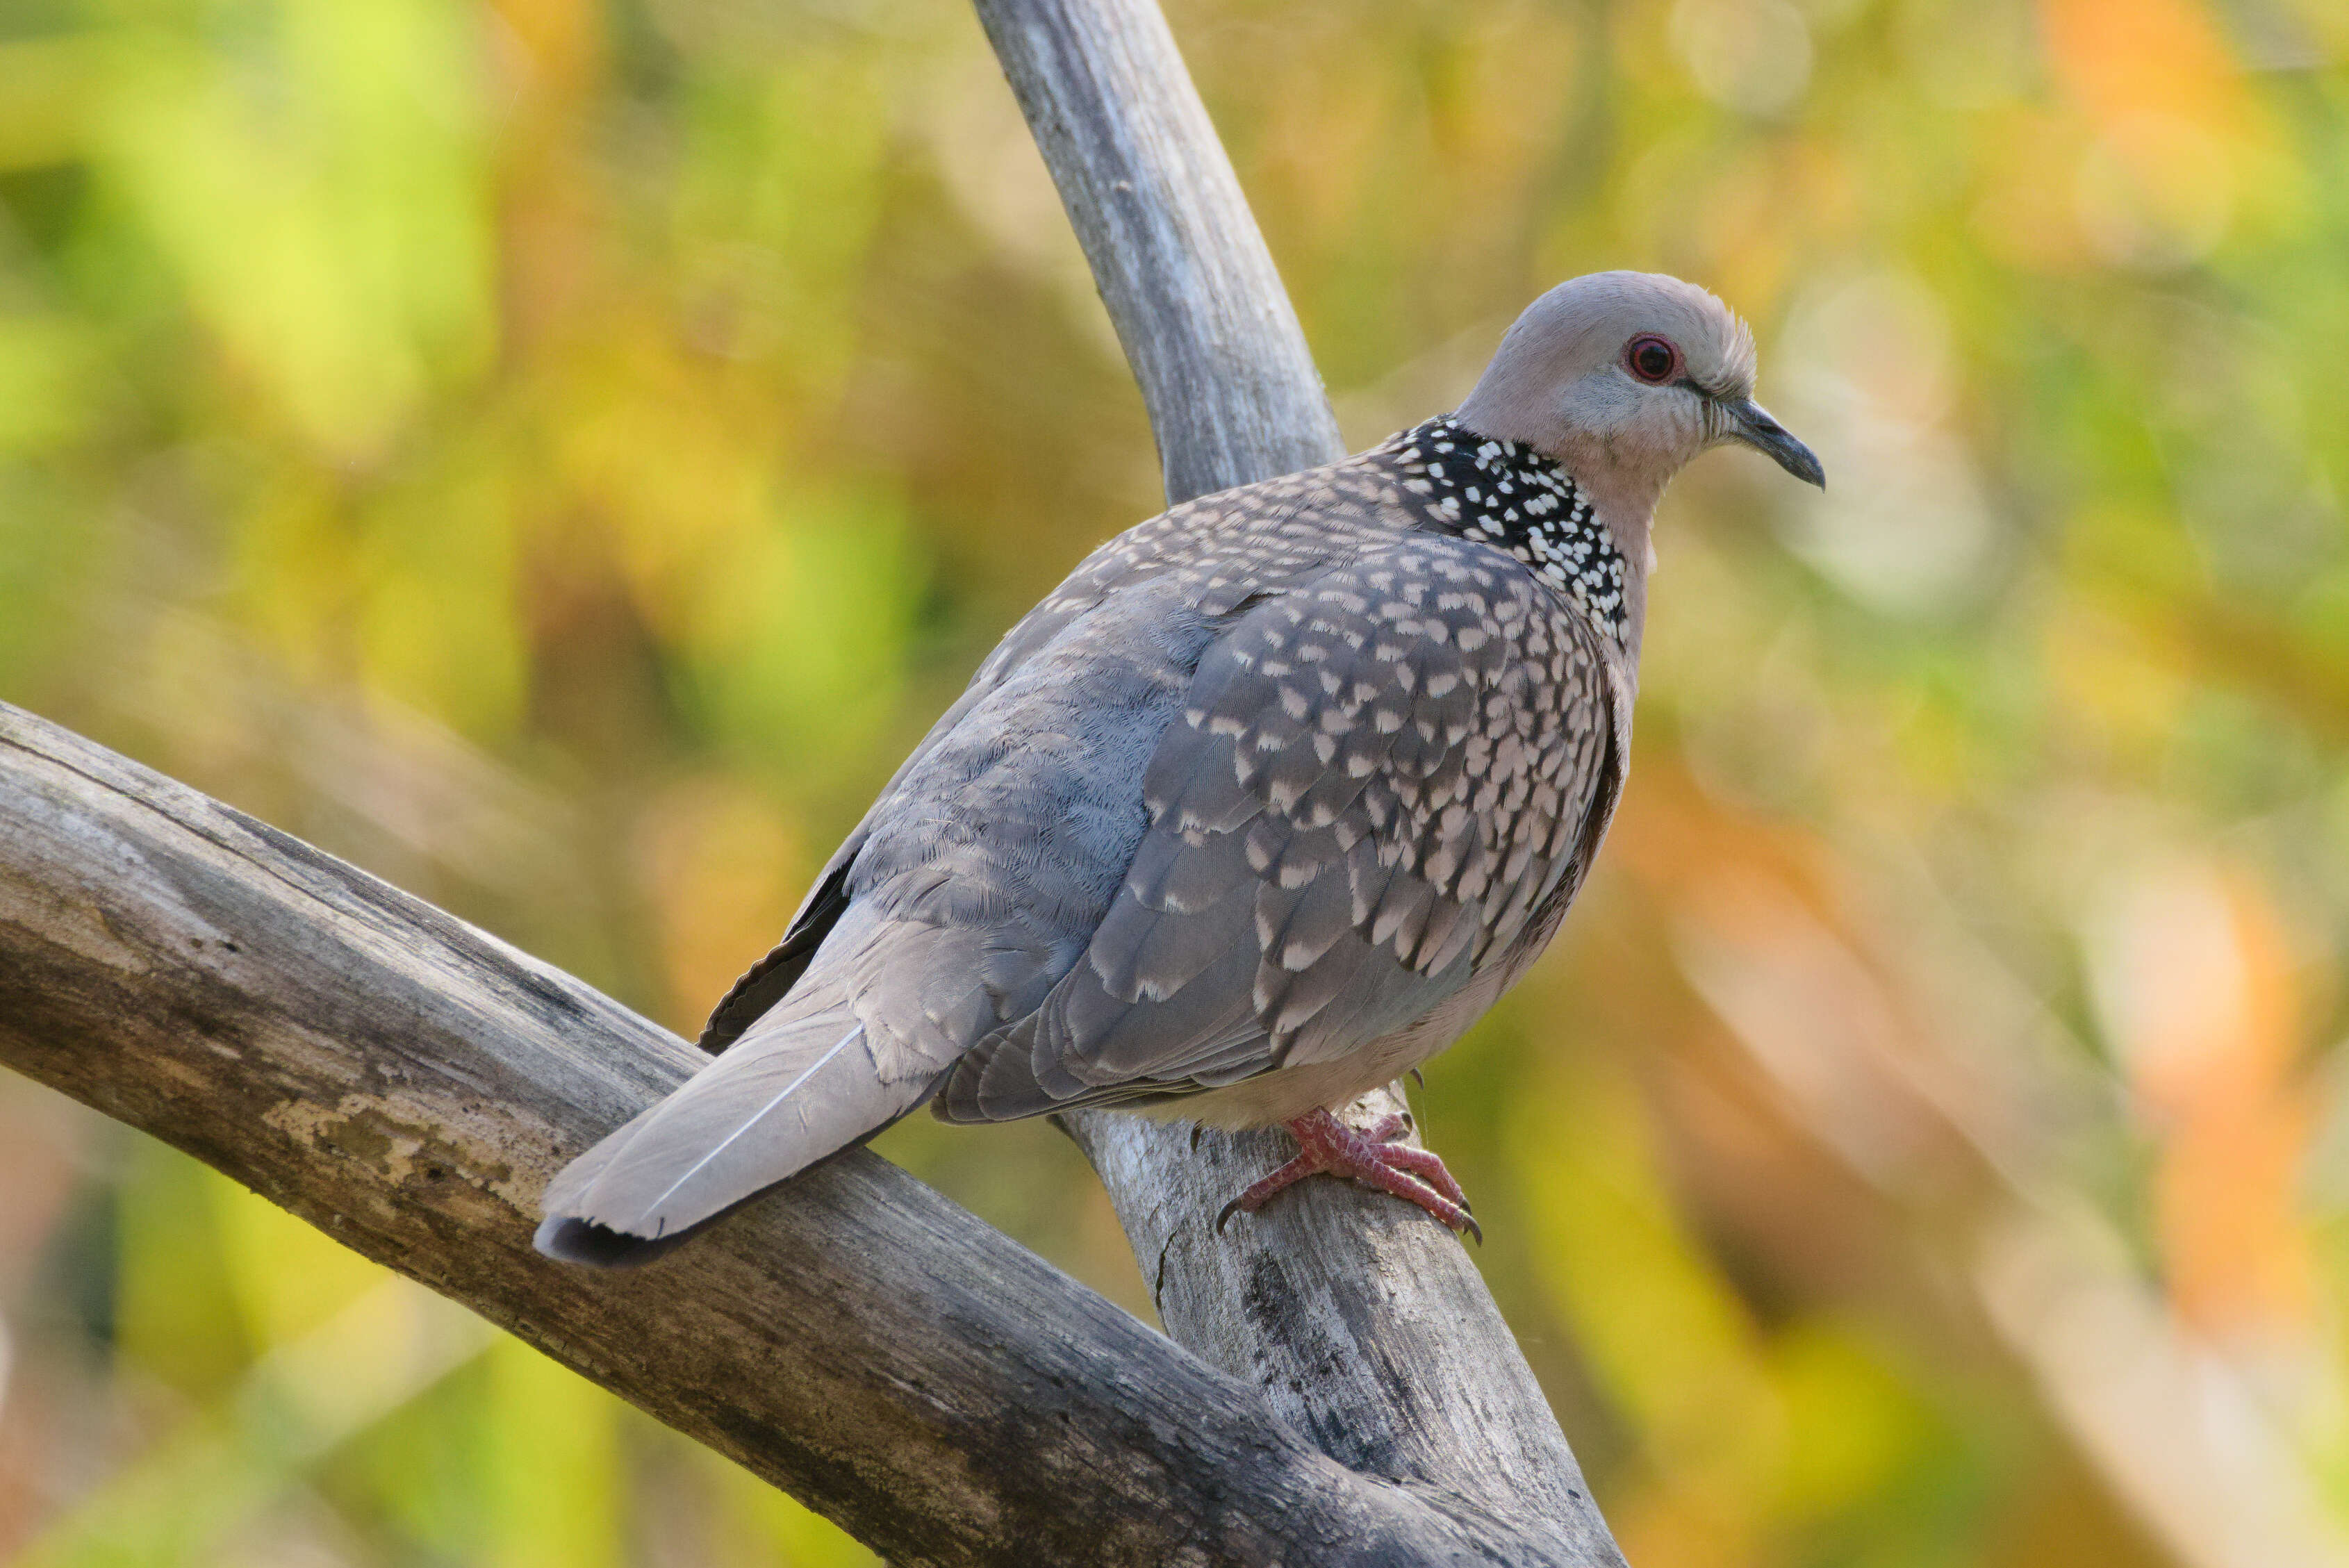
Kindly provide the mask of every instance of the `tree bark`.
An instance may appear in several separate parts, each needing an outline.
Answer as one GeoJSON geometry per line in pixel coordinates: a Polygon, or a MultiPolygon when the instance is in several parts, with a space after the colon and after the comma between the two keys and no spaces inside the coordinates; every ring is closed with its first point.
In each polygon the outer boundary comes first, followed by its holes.
{"type": "Polygon", "coordinates": [[[978,13],[1056,184],[1139,386],[1154,428],[1169,503],[1323,463],[1343,454],[1341,438],[1292,306],[1155,0],[976,0],[978,13]]]}
{"type": "MultiPolygon", "coordinates": [[[[529,1248],[539,1191],[563,1163],[682,1079],[702,1059],[683,1043],[574,980],[341,862],[27,714],[0,711],[0,1060],[186,1150],[374,1258],[447,1295],[797,1495],[901,1564],[1619,1564],[1564,1439],[1465,1253],[1448,1233],[1396,1202],[1317,1181],[1214,1234],[1215,1210],[1286,1152],[1278,1134],[1228,1138],[1111,1116],[1071,1118],[1150,1277],[1174,1345],[884,1161],[854,1150],[806,1173],[647,1272],[611,1274],[550,1264],[529,1248]]],[[[1295,318],[1163,21],[1148,0],[979,0],[979,11],[1055,173],[1144,390],[1175,499],[1327,459],[1338,439],[1295,318]]]]}

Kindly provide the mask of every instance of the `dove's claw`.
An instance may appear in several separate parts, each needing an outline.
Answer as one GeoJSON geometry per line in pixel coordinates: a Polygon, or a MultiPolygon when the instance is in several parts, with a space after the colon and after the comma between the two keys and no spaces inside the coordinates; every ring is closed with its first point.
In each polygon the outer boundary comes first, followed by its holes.
{"type": "Polygon", "coordinates": [[[1343,1177],[1416,1204],[1457,1233],[1472,1234],[1481,1243],[1481,1230],[1469,1210],[1464,1194],[1436,1154],[1390,1141],[1412,1126],[1408,1114],[1390,1115],[1364,1131],[1349,1128],[1326,1110],[1317,1110],[1287,1124],[1301,1149],[1299,1154],[1227,1203],[1216,1220],[1218,1233],[1234,1212],[1257,1212],[1274,1196],[1308,1176],[1320,1172],[1343,1177]]]}

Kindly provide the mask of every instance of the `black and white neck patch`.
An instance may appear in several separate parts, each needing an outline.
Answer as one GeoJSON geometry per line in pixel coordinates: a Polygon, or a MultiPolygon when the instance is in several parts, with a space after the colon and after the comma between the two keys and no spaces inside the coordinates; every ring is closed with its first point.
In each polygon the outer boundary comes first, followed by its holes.
{"type": "Polygon", "coordinates": [[[1402,469],[1402,487],[1425,501],[1437,523],[1448,531],[1505,550],[1573,601],[1608,634],[1620,642],[1625,622],[1625,563],[1590,501],[1563,468],[1520,442],[1484,437],[1448,416],[1441,416],[1390,438],[1381,449],[1392,454],[1402,469]]]}

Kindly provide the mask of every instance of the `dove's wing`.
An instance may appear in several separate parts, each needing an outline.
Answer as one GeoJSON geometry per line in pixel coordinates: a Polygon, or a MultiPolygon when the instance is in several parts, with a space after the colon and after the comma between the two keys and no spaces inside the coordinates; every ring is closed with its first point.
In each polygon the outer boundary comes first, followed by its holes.
{"type": "Polygon", "coordinates": [[[585,1262],[626,1262],[876,1130],[924,1101],[963,1051],[1032,1013],[1081,954],[1109,908],[1145,826],[1139,779],[1164,730],[1176,722],[1198,658],[1227,620],[1265,587],[1318,569],[1364,510],[1341,465],[1181,507],[1112,542],[1019,624],[906,763],[828,868],[780,946],[721,1005],[705,1038],[725,1053],[671,1096],[610,1135],[559,1175],[545,1195],[542,1247],[585,1262]]]}
{"type": "MultiPolygon", "coordinates": [[[[830,860],[779,944],[741,976],[714,1009],[698,1043],[707,1051],[722,1052],[792,989],[832,926],[848,908],[850,873],[877,824],[952,803],[924,800],[919,792],[939,782],[926,765],[935,753],[973,735],[966,723],[1040,654],[1064,641],[1109,605],[1111,621],[1137,633],[1143,650],[1176,655],[1201,626],[1218,623],[1257,594],[1278,590],[1326,566],[1332,551],[1366,525],[1382,533],[1408,524],[1392,513],[1392,492],[1357,459],[1197,499],[1137,525],[1100,546],[1007,634],[960,696],[900,766],[863,820],[830,860]],[[1170,590],[1176,612],[1168,626],[1137,625],[1131,611],[1154,588],[1170,590]]],[[[991,711],[982,727],[1003,725],[1003,716],[991,711]]]]}

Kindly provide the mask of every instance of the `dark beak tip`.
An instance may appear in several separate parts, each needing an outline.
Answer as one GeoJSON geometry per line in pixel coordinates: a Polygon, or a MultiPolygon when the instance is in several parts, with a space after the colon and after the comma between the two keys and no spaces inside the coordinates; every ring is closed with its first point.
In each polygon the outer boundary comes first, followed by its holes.
{"type": "Polygon", "coordinates": [[[1749,397],[1725,405],[1724,411],[1730,418],[1729,438],[1765,455],[1791,475],[1825,491],[1826,479],[1823,464],[1810,449],[1749,397]]]}
{"type": "Polygon", "coordinates": [[[1825,492],[1826,486],[1824,467],[1815,454],[1805,445],[1782,429],[1771,431],[1766,438],[1749,441],[1749,445],[1772,460],[1791,476],[1825,492]]]}

